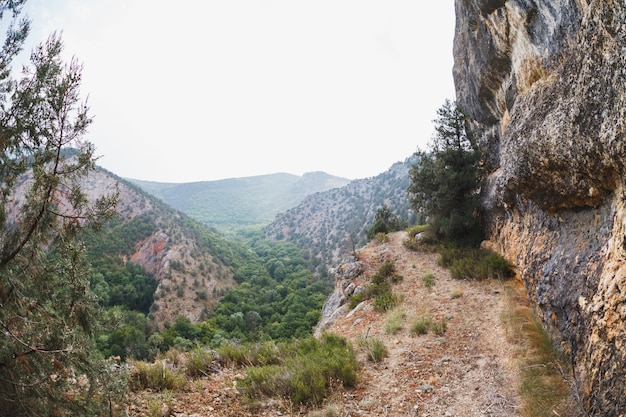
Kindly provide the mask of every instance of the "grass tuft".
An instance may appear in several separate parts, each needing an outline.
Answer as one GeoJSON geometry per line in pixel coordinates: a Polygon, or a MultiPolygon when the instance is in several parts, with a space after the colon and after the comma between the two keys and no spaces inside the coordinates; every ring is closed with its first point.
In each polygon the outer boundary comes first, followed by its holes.
{"type": "Polygon", "coordinates": [[[511,284],[507,286],[508,300],[509,306],[502,318],[507,326],[508,332],[507,336],[520,347],[519,363],[521,379],[520,393],[522,397],[523,406],[521,412],[523,417],[545,417],[558,415],[562,416],[579,417],[585,414],[572,396],[565,377],[574,382],[569,371],[571,367],[567,355],[555,342],[536,317],[529,305],[528,299],[520,285],[511,284]]]}
{"type": "Polygon", "coordinates": [[[386,319],[385,324],[385,332],[388,334],[397,334],[403,329],[404,325],[404,321],[406,317],[405,311],[401,309],[395,309],[390,312],[386,319]]]}
{"type": "Polygon", "coordinates": [[[384,358],[388,356],[388,351],[382,340],[375,338],[361,338],[358,345],[365,349],[367,360],[373,362],[377,363],[382,362],[384,358]]]}

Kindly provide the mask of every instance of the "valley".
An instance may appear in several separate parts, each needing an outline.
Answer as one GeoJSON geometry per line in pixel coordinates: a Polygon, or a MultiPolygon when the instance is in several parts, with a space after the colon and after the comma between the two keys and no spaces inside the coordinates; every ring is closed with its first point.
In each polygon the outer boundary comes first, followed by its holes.
{"type": "MultiPolygon", "coordinates": [[[[448,271],[437,264],[437,253],[408,251],[401,242],[408,237],[403,231],[391,234],[388,243],[373,242],[358,250],[358,260],[364,264],[363,274],[354,279],[358,281],[373,275],[383,261],[392,261],[404,279],[393,286],[393,291],[401,296],[400,304],[387,314],[374,311],[372,300],[364,302],[352,311],[347,310],[322,330],[346,337],[355,346],[361,367],[355,389],[335,388],[319,408],[302,408],[278,399],[260,400],[250,408],[236,388],[246,372],[246,368],[225,366],[204,377],[188,381],[181,391],[170,393],[142,391],[134,393],[129,415],[149,417],[151,407],[179,417],[188,416],[318,416],[519,416],[522,401],[518,395],[520,358],[528,351],[523,342],[514,338],[502,318],[510,306],[507,294],[515,284],[492,280],[478,282],[452,279],[448,271]],[[424,334],[414,334],[411,328],[416,319],[427,314],[433,321],[446,320],[446,329],[438,335],[431,331],[424,334]],[[363,340],[381,340],[389,353],[381,361],[368,360],[363,340]],[[421,278],[428,273],[434,274],[434,286],[426,286],[421,278]],[[400,314],[401,318],[393,331],[389,330],[390,317],[400,314]]],[[[177,365],[170,362],[172,369],[185,370],[185,353],[179,353],[177,365]]]]}

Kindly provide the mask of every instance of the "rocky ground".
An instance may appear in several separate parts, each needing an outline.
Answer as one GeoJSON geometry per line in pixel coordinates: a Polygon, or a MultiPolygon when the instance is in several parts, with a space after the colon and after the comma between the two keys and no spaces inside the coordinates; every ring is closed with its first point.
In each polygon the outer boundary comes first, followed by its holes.
{"type": "Polygon", "coordinates": [[[497,281],[474,282],[453,280],[447,270],[437,265],[437,253],[408,251],[402,244],[407,234],[399,232],[391,235],[388,243],[371,243],[359,251],[359,260],[366,264],[365,281],[377,271],[383,261],[392,261],[404,279],[393,286],[393,292],[401,297],[399,310],[404,313],[401,330],[391,335],[385,328],[390,314],[399,314],[397,310],[383,315],[373,310],[370,299],[354,311],[338,319],[326,330],[347,337],[359,352],[362,367],[357,388],[353,390],[336,390],[321,408],[313,410],[295,409],[280,401],[273,401],[251,409],[241,402],[234,384],[245,370],[225,368],[218,374],[189,383],[184,392],[171,394],[144,392],[136,393],[128,410],[130,416],[170,415],[180,417],[217,416],[338,416],[519,416],[520,400],[517,393],[518,375],[515,358],[521,347],[514,344],[501,320],[508,299],[504,285],[497,281]],[[411,335],[411,324],[416,318],[429,316],[432,322],[446,322],[446,331],[439,335],[429,332],[423,335],[411,335]],[[362,338],[382,339],[388,351],[388,356],[380,362],[367,361],[362,338]],[[430,273],[434,276],[434,286],[425,286],[423,276],[430,273]]]}

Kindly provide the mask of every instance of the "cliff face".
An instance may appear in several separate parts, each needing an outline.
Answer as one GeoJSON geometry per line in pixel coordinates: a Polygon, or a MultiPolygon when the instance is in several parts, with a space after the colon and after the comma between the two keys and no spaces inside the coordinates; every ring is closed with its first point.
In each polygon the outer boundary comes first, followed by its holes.
{"type": "Polygon", "coordinates": [[[589,415],[626,415],[626,194],[625,179],[626,136],[626,6],[623,1],[549,0],[456,0],[457,19],[454,51],[455,59],[454,74],[458,101],[468,114],[488,153],[491,173],[482,194],[488,214],[488,234],[491,245],[515,263],[537,311],[551,331],[562,339],[565,347],[570,350],[579,392],[589,415]]]}

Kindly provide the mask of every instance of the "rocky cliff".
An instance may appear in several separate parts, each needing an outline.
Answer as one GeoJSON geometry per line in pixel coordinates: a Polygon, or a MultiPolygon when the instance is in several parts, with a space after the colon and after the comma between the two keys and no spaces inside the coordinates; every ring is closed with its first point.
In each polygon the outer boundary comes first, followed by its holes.
{"type": "Polygon", "coordinates": [[[573,386],[589,416],[626,416],[626,189],[625,185],[626,127],[626,5],[623,1],[603,0],[456,0],[457,18],[454,51],[454,74],[458,101],[470,117],[472,126],[479,135],[489,157],[490,173],[483,195],[488,214],[489,243],[515,263],[537,312],[570,353],[576,380],[573,386]]]}

